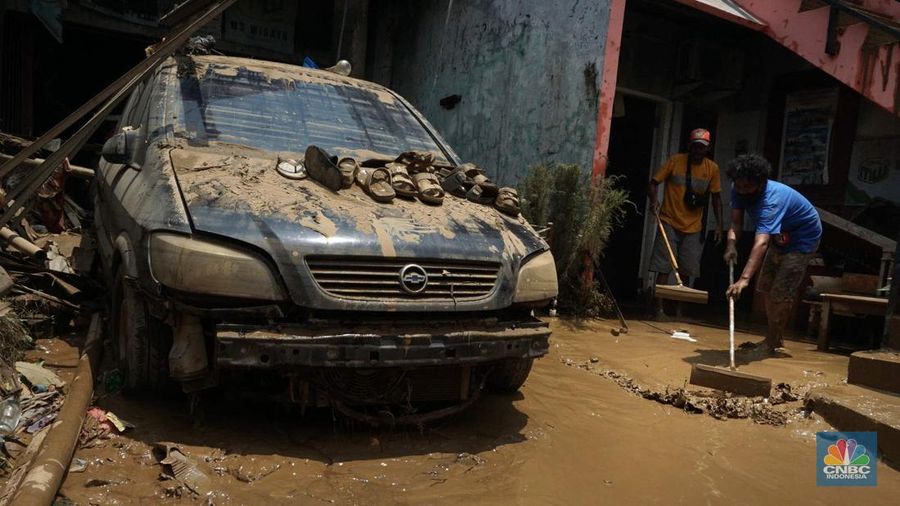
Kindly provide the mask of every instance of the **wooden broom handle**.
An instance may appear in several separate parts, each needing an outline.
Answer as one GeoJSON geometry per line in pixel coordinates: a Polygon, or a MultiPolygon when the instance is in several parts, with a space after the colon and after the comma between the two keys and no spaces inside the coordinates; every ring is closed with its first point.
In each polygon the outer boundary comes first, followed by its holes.
{"type": "Polygon", "coordinates": [[[669,242],[667,236],[666,232],[659,216],[658,211],[654,209],[657,220],[658,226],[662,236],[668,252],[671,263],[674,269],[675,275],[678,285],[683,285],[680,275],[678,271],[678,266],[677,261],[669,242]]]}

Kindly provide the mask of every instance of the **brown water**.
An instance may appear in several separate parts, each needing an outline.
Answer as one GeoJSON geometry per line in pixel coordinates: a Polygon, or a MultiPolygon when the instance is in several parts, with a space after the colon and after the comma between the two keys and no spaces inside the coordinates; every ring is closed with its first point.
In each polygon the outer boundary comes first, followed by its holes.
{"type": "MultiPolygon", "coordinates": [[[[816,417],[773,428],[746,420],[722,421],[642,399],[594,372],[564,364],[567,358],[578,360],[595,352],[624,363],[682,346],[635,330],[617,340],[599,326],[580,327],[556,322],[550,356],[538,361],[520,395],[484,397],[466,413],[424,430],[374,431],[333,420],[330,411],[291,415],[269,403],[209,406],[205,427],[195,427],[184,403],[110,398],[99,403],[138,427],[97,447],[79,450],[75,456],[88,460],[87,470],[69,474],[60,492],[80,504],[193,503],[205,502],[171,480],[160,480],[162,469],[150,452],[153,444],[164,440],[178,444],[211,478],[213,504],[354,503],[358,504],[461,503],[587,504],[608,500],[647,503],[805,504],[852,500],[859,504],[893,504],[900,495],[900,473],[879,462],[876,489],[817,488],[815,484],[815,431],[830,428],[816,417]],[[105,480],[109,484],[86,487],[90,480],[105,480]],[[616,352],[618,345],[628,346],[624,354],[616,352]]],[[[662,356],[655,363],[673,363],[662,356]]]]}

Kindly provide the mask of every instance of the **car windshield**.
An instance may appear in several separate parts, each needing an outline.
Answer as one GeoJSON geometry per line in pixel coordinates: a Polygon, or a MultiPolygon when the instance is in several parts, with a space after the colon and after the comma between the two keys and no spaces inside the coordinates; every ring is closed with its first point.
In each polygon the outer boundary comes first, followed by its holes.
{"type": "Polygon", "coordinates": [[[199,142],[225,142],[273,151],[303,152],[308,145],[316,145],[330,152],[363,158],[392,157],[404,151],[424,151],[434,153],[438,160],[446,162],[444,154],[420,122],[396,97],[382,90],[351,85],[306,73],[289,74],[281,71],[277,76],[243,67],[209,64],[197,68],[197,72],[180,73],[176,87],[181,110],[175,125],[179,133],[199,142]]]}

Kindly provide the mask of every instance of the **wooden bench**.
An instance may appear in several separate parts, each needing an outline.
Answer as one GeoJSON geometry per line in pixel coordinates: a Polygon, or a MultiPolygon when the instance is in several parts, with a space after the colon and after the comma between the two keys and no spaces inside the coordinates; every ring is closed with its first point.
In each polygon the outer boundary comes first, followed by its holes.
{"type": "Polygon", "coordinates": [[[887,316],[888,299],[879,297],[831,293],[822,293],[822,306],[818,337],[818,351],[827,351],[829,339],[829,329],[830,317],[832,313],[840,315],[855,317],[865,315],[887,316]]]}

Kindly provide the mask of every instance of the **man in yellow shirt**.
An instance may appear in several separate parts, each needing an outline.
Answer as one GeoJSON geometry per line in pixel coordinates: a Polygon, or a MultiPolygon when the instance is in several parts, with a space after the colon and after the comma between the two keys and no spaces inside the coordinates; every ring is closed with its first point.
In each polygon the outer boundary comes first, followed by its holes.
{"type": "MultiPolygon", "coordinates": [[[[648,196],[652,209],[658,212],[672,249],[677,258],[681,278],[686,284],[688,278],[699,276],[699,263],[702,250],[700,239],[703,212],[711,197],[716,224],[715,239],[717,243],[721,241],[722,234],[720,173],[718,165],[707,157],[711,137],[709,130],[695,129],[690,134],[689,152],[676,154],[670,157],[650,180],[648,196]],[[662,206],[657,201],[659,183],[665,183],[662,206]],[[691,192],[687,191],[689,181],[691,192]]],[[[666,284],[671,271],[671,265],[663,238],[658,233],[650,270],[657,273],[656,284],[666,284]]],[[[658,299],[658,316],[663,317],[662,300],[658,299]]]]}

